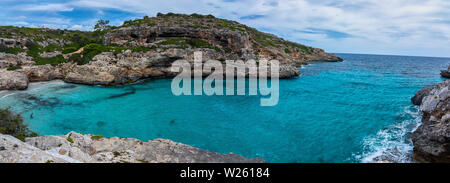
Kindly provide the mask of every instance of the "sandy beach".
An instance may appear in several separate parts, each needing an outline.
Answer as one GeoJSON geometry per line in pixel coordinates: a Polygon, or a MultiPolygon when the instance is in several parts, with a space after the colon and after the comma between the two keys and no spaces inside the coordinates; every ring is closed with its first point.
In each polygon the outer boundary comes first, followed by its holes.
{"type": "Polygon", "coordinates": [[[31,90],[43,87],[44,86],[55,84],[61,84],[65,82],[61,80],[51,80],[53,81],[36,82],[29,83],[28,88],[25,90],[4,90],[0,91],[0,99],[4,97],[18,92],[22,92],[31,90]]]}

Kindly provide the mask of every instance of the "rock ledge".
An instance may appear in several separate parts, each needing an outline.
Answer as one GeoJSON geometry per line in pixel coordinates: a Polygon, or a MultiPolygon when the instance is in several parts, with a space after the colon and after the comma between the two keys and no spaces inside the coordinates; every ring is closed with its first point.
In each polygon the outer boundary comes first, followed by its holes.
{"type": "Polygon", "coordinates": [[[136,139],[112,137],[113,138],[104,138],[99,136],[87,135],[74,132],[71,132],[66,135],[42,136],[28,138],[23,142],[9,135],[0,134],[0,163],[99,163],[265,163],[262,158],[248,159],[231,153],[227,154],[220,154],[199,149],[194,147],[164,139],[157,139],[145,142],[136,139]]]}

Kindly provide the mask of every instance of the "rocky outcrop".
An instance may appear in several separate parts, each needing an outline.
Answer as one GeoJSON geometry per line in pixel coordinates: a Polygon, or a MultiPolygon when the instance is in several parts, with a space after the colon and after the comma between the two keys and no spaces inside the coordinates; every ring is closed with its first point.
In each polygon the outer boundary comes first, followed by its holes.
{"type": "MultiPolygon", "coordinates": [[[[170,78],[176,76],[179,72],[172,72],[170,69],[174,61],[181,59],[186,59],[192,66],[194,58],[193,57],[195,51],[203,51],[202,62],[204,62],[217,58],[217,52],[211,49],[174,49],[170,49],[145,52],[145,53],[126,51],[124,53],[116,55],[110,52],[103,53],[94,57],[93,61],[85,65],[67,64],[61,68],[65,74],[64,81],[72,83],[95,85],[110,85],[132,83],[144,78],[170,78]]],[[[288,78],[299,75],[299,71],[294,67],[285,65],[280,67],[279,78],[288,78]]],[[[201,70],[203,77],[209,76],[210,72],[201,70]]],[[[248,70],[245,70],[244,76],[248,76],[248,70]]],[[[225,73],[226,66],[224,63],[222,67],[225,73]]],[[[194,72],[194,67],[191,67],[193,75],[194,72]]],[[[270,78],[270,69],[268,75],[270,78]]]]}
{"type": "Polygon", "coordinates": [[[446,69],[448,70],[441,70],[440,75],[445,78],[450,78],[450,66],[446,69]]]}
{"type": "MultiPolygon", "coordinates": [[[[210,60],[218,60],[222,62],[222,68],[226,68],[224,60],[241,60],[245,62],[249,60],[278,60],[280,64],[280,79],[295,77],[301,75],[297,68],[309,62],[320,61],[342,61],[342,59],[321,49],[309,47],[298,43],[287,41],[274,35],[262,32],[234,21],[216,18],[210,15],[190,15],[167,13],[152,17],[127,21],[121,26],[106,30],[104,35],[91,32],[85,32],[64,30],[38,29],[32,32],[23,31],[18,27],[0,27],[1,32],[9,32],[1,35],[0,42],[6,52],[13,53],[20,51],[18,55],[0,53],[0,69],[14,70],[27,76],[30,82],[61,79],[67,82],[94,85],[112,85],[132,83],[140,79],[153,78],[170,78],[175,76],[179,73],[170,71],[171,64],[178,59],[186,60],[192,63],[194,52],[199,51],[203,52],[203,62],[210,60]],[[54,65],[35,65],[35,64],[51,63],[54,65]]],[[[9,84],[2,89],[16,88],[24,88],[9,84]]],[[[249,76],[246,69],[242,75],[249,76]]],[[[210,73],[201,71],[205,77],[210,73]]],[[[12,81],[0,81],[2,83],[12,83],[12,81]]],[[[1,77],[0,79],[7,79],[7,77],[1,77]]],[[[267,77],[271,77],[269,71],[267,77]]]]}
{"type": "Polygon", "coordinates": [[[430,91],[431,93],[432,88],[425,88],[423,89],[422,89],[416,92],[415,96],[411,98],[412,103],[415,105],[421,105],[422,103],[423,98],[428,95],[429,95],[430,91]]]}
{"type": "Polygon", "coordinates": [[[450,79],[437,85],[430,89],[425,89],[418,92],[414,98],[415,104],[420,104],[420,110],[423,114],[422,123],[412,135],[412,139],[414,146],[414,151],[413,158],[418,161],[423,162],[450,162],[450,87],[450,79]]]}
{"type": "Polygon", "coordinates": [[[11,163],[34,163],[53,162],[58,163],[62,162],[79,163],[178,163],[262,163],[265,161],[259,158],[253,159],[249,159],[233,154],[220,154],[206,151],[190,146],[163,139],[158,139],[145,142],[136,139],[115,137],[111,138],[104,138],[100,136],[85,135],[73,132],[71,132],[66,135],[46,136],[41,136],[30,138],[26,138],[25,143],[11,136],[0,134],[0,162],[11,163]]]}
{"type": "Polygon", "coordinates": [[[32,39],[28,38],[1,38],[0,36],[0,46],[11,47],[24,47],[26,44],[28,42],[32,39]]]}
{"type": "Polygon", "coordinates": [[[27,88],[28,86],[29,81],[26,75],[16,71],[8,71],[5,69],[0,69],[0,90],[22,90],[27,88]]]}
{"type": "Polygon", "coordinates": [[[63,79],[64,78],[63,67],[64,66],[56,67],[49,65],[35,65],[33,66],[26,66],[17,71],[20,72],[26,75],[30,82],[47,81],[59,79],[63,79]]]}
{"type": "Polygon", "coordinates": [[[12,54],[0,53],[0,69],[4,69],[13,66],[30,66],[35,64],[35,62],[31,60],[33,59],[24,53],[16,54],[18,55],[12,54]]]}

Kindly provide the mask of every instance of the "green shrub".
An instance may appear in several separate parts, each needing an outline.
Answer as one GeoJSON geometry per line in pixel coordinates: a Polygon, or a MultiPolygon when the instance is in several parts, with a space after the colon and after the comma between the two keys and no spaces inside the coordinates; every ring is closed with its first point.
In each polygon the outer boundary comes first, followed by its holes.
{"type": "Polygon", "coordinates": [[[54,163],[54,161],[52,160],[47,160],[46,163],[54,163]]]}
{"type": "Polygon", "coordinates": [[[73,139],[71,137],[67,137],[67,139],[66,140],[71,143],[74,143],[73,139]]]}
{"type": "Polygon", "coordinates": [[[92,138],[90,139],[95,140],[99,140],[105,137],[102,135],[95,135],[90,137],[92,138]]]}
{"type": "Polygon", "coordinates": [[[208,42],[200,39],[194,38],[175,38],[167,40],[157,43],[157,45],[175,45],[179,47],[180,48],[186,48],[189,46],[192,48],[215,48],[208,42]]]}
{"type": "Polygon", "coordinates": [[[116,151],[114,151],[113,154],[115,157],[120,156],[122,154],[120,152],[116,151]]]}
{"type": "Polygon", "coordinates": [[[41,57],[37,56],[39,57],[34,57],[34,61],[36,62],[36,65],[43,65],[50,64],[56,66],[54,65],[59,65],[59,64],[67,62],[67,60],[61,55],[57,55],[59,56],[47,58],[41,57]]]}
{"type": "Polygon", "coordinates": [[[15,70],[20,69],[23,67],[19,66],[11,66],[7,68],[8,71],[12,71],[15,70]]]}
{"type": "Polygon", "coordinates": [[[73,62],[78,64],[79,65],[83,65],[84,61],[83,58],[82,58],[80,53],[75,53],[77,54],[72,54],[68,59],[69,62],[73,62]]]}
{"type": "Polygon", "coordinates": [[[153,48],[142,46],[138,46],[140,47],[134,47],[129,49],[133,52],[147,52],[151,50],[153,48]]]}
{"type": "Polygon", "coordinates": [[[290,54],[292,52],[287,48],[286,47],[284,51],[286,52],[284,53],[290,54]]]}
{"type": "Polygon", "coordinates": [[[68,47],[64,47],[63,51],[62,52],[63,54],[67,54],[72,53],[78,50],[79,48],[74,46],[70,46],[68,47]]]}
{"type": "Polygon", "coordinates": [[[2,134],[6,134],[11,135],[19,139],[20,140],[24,141],[26,137],[34,137],[38,135],[30,130],[29,131],[27,124],[24,123],[23,119],[20,115],[16,114],[15,114],[8,109],[0,109],[0,133],[2,134]]]}
{"type": "Polygon", "coordinates": [[[2,52],[12,54],[17,54],[25,51],[21,48],[11,48],[1,45],[0,46],[0,52],[2,52]]]}

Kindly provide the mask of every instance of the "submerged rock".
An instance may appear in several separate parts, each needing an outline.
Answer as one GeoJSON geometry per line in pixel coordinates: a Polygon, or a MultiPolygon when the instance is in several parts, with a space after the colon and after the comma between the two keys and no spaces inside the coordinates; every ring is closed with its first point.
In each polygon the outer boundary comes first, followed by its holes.
{"type": "Polygon", "coordinates": [[[85,135],[79,133],[71,132],[66,135],[46,136],[41,136],[30,138],[26,138],[25,143],[11,136],[0,134],[0,162],[8,162],[12,163],[17,162],[70,162],[75,163],[79,162],[90,163],[128,163],[126,162],[135,163],[262,163],[265,161],[259,158],[249,159],[233,154],[221,154],[205,151],[194,147],[164,139],[158,139],[145,142],[136,139],[112,137],[113,138],[104,138],[100,136],[85,135]]]}
{"type": "Polygon", "coordinates": [[[425,90],[416,95],[416,103],[421,103],[420,104],[420,110],[423,114],[422,123],[412,135],[412,139],[414,146],[413,158],[418,161],[423,162],[450,162],[450,89],[450,79],[434,86],[430,91],[425,90]],[[417,102],[419,98],[423,98],[421,102],[417,102]]]}

